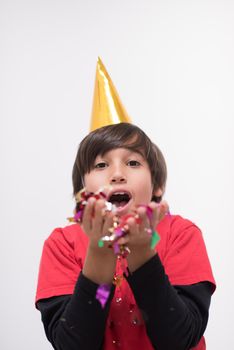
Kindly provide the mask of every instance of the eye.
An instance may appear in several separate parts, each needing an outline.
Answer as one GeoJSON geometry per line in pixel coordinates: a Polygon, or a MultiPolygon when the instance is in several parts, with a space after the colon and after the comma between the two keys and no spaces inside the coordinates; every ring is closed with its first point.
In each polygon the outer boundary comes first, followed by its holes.
{"type": "Polygon", "coordinates": [[[127,164],[132,167],[139,167],[141,165],[140,162],[139,162],[135,160],[130,160],[130,162],[129,160],[127,164]]]}
{"type": "Polygon", "coordinates": [[[107,163],[103,162],[97,162],[99,163],[95,164],[94,168],[98,169],[102,169],[106,167],[107,167],[107,163]]]}

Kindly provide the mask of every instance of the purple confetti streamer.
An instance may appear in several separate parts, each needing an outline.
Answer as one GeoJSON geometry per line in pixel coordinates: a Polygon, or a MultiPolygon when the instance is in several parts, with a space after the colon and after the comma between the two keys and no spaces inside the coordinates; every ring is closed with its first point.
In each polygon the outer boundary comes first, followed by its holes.
{"type": "Polygon", "coordinates": [[[113,247],[115,255],[118,255],[120,252],[120,248],[118,243],[116,242],[114,242],[113,247]]]}
{"type": "Polygon", "coordinates": [[[98,288],[96,294],[96,298],[100,303],[103,309],[105,306],[107,301],[110,294],[110,292],[111,286],[107,284],[101,284],[98,288]]]}
{"type": "Polygon", "coordinates": [[[78,222],[82,219],[83,210],[79,210],[76,214],[75,213],[74,220],[78,222]]]}
{"type": "Polygon", "coordinates": [[[119,238],[125,235],[126,232],[121,228],[119,227],[117,227],[114,232],[117,238],[118,237],[119,238]]]}

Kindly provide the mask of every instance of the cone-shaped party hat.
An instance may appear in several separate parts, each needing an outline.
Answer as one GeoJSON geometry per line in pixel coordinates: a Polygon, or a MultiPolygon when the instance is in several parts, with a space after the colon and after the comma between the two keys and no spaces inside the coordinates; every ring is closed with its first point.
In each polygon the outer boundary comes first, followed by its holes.
{"type": "Polygon", "coordinates": [[[94,130],[98,128],[106,125],[115,124],[122,122],[132,122],[126,111],[120,99],[116,89],[107,71],[100,58],[98,58],[96,69],[96,75],[93,100],[93,105],[91,118],[90,131],[94,130]]]}

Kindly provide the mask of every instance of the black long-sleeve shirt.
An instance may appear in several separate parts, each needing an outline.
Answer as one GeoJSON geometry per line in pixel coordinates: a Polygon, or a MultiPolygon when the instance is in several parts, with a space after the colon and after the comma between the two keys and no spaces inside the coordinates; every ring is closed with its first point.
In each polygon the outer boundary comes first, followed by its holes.
{"type": "MultiPolygon", "coordinates": [[[[126,278],[133,292],[137,304],[142,313],[148,335],[153,347],[157,350],[187,350],[193,348],[198,343],[204,332],[207,324],[210,301],[213,290],[213,285],[209,282],[203,282],[190,285],[171,286],[162,264],[158,255],[156,255],[133,273],[126,278]]],[[[114,294],[114,286],[112,286],[111,294],[107,303],[104,309],[101,308],[99,303],[96,299],[96,292],[98,285],[87,278],[81,272],[72,295],[66,295],[45,299],[38,301],[37,306],[41,313],[44,326],[47,337],[56,350],[101,350],[104,337],[105,329],[111,301],[114,294]]]]}

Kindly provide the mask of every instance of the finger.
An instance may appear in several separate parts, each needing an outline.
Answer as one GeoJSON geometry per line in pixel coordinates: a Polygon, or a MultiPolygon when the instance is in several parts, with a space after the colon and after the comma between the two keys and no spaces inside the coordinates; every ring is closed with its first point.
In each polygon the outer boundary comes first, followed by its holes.
{"type": "Polygon", "coordinates": [[[152,208],[153,212],[152,218],[152,222],[154,226],[152,227],[155,227],[165,216],[169,211],[169,207],[166,201],[163,201],[159,203],[152,202],[148,205],[152,208]]]}
{"type": "Polygon", "coordinates": [[[128,229],[129,235],[134,235],[132,234],[136,235],[139,234],[139,230],[138,226],[139,226],[136,222],[135,218],[132,217],[128,219],[127,222],[128,229]]]}
{"type": "Polygon", "coordinates": [[[105,201],[101,199],[98,199],[96,202],[94,209],[94,216],[92,220],[92,228],[95,233],[99,233],[99,235],[101,235],[103,227],[104,217],[104,213],[103,209],[105,206],[105,201]]]}
{"type": "Polygon", "coordinates": [[[126,235],[123,237],[122,237],[118,240],[118,244],[121,245],[125,245],[129,243],[130,239],[129,235],[128,234],[126,235]]]}
{"type": "Polygon", "coordinates": [[[92,219],[94,210],[94,206],[96,201],[96,199],[92,197],[93,198],[89,198],[85,207],[84,210],[82,221],[82,225],[84,229],[84,231],[88,233],[89,232],[92,230],[92,219]]]}
{"type": "Polygon", "coordinates": [[[160,206],[160,210],[159,219],[161,220],[165,215],[169,213],[169,206],[167,202],[165,201],[163,201],[159,204],[161,204],[160,206]]]}
{"type": "MultiPolygon", "coordinates": [[[[144,207],[139,207],[137,210],[138,215],[140,219],[139,222],[139,232],[145,231],[145,228],[149,228],[151,225],[151,221],[152,219],[148,217],[146,208],[144,207]]],[[[152,215],[151,216],[152,218],[152,215]]]]}
{"type": "Polygon", "coordinates": [[[104,218],[103,226],[102,230],[102,234],[105,235],[109,235],[111,232],[110,233],[109,229],[113,228],[113,221],[114,213],[110,212],[106,212],[104,218]]]}

